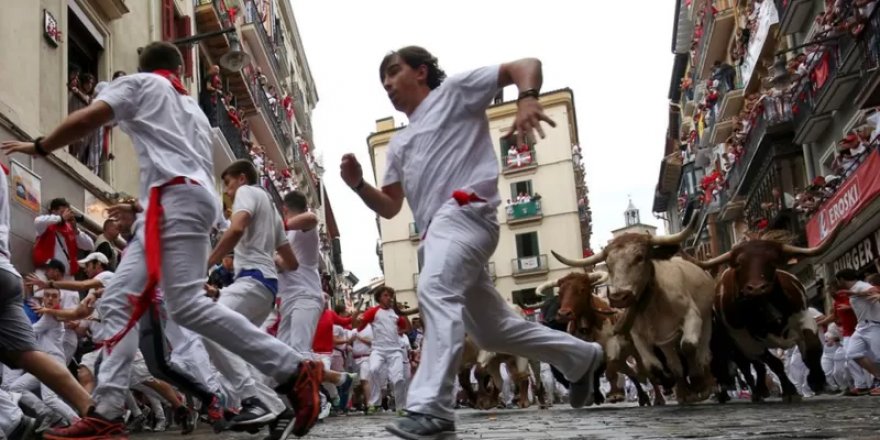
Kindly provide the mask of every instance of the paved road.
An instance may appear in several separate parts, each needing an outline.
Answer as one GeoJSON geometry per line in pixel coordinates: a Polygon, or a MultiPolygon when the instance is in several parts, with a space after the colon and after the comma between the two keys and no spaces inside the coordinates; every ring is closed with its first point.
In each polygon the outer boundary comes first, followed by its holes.
{"type": "MultiPolygon", "coordinates": [[[[725,439],[857,439],[880,438],[880,398],[865,397],[853,398],[822,396],[787,405],[775,400],[760,405],[737,400],[724,406],[710,403],[684,407],[675,405],[645,408],[611,405],[582,410],[574,410],[558,405],[550,410],[529,409],[483,412],[468,410],[458,412],[459,439],[533,440],[540,439],[669,439],[692,438],[725,439]]],[[[391,439],[382,427],[394,418],[390,415],[368,416],[352,416],[329,419],[315,427],[307,439],[391,439]]],[[[190,440],[220,439],[225,440],[263,439],[263,435],[253,435],[224,433],[218,436],[206,429],[200,429],[190,440]]],[[[182,440],[178,432],[168,432],[163,434],[136,434],[135,439],[182,440]]]]}

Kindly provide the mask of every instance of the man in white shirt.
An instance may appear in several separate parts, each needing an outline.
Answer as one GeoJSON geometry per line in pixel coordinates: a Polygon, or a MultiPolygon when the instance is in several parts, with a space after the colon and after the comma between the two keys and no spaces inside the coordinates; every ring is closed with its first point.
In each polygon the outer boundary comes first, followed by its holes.
{"type": "Polygon", "coordinates": [[[96,408],[68,429],[51,431],[43,436],[48,440],[88,438],[123,435],[125,427],[122,421],[130,372],[129,364],[137,352],[138,336],[128,331],[137,328],[138,319],[152,304],[161,280],[169,313],[177,323],[221,344],[226,349],[246,359],[262,372],[281,384],[278,391],[286,393],[298,414],[295,434],[305,435],[317,419],[318,389],[321,379],[321,367],[299,361],[291,349],[264,332],[237,312],[216,304],[204,295],[205,265],[210,251],[209,232],[221,217],[219,197],[214,190],[213,151],[208,120],[178,78],[184,64],[179,50],[168,42],[153,42],[144,47],[139,56],[139,73],[115,79],[85,108],[71,114],[47,136],[31,142],[2,142],[0,149],[8,154],[48,155],[114,121],[131,137],[141,170],[140,205],[147,209],[142,222],[102,300],[104,325],[114,336],[104,342],[106,352],[95,392],[96,408]],[[142,292],[133,306],[129,298],[132,292],[142,292]]]}
{"type": "Polygon", "coordinates": [[[592,403],[594,376],[604,356],[599,346],[524,320],[512,312],[498,292],[485,268],[497,245],[499,230],[496,213],[500,200],[498,192],[498,164],[485,112],[500,88],[514,84],[519,88],[518,110],[513,128],[520,146],[534,130],[543,138],[542,120],[555,125],[544,113],[538,98],[542,80],[540,60],[526,59],[463,73],[447,80],[436,59],[422,47],[409,46],[386,56],[380,65],[380,79],[394,107],[408,116],[409,125],[395,134],[388,149],[384,181],[381,190],[365,183],[361,167],[353,154],[344,155],[341,166],[342,179],[363,199],[366,205],[386,219],[399,214],[405,196],[413,212],[418,229],[426,234],[418,249],[424,263],[418,285],[418,300],[426,325],[421,364],[409,388],[407,416],[386,429],[403,438],[437,438],[455,433],[453,384],[466,330],[483,349],[521,355],[556,365],[572,382],[571,405],[577,408],[592,403]]]}
{"type": "Polygon", "coordinates": [[[354,330],[351,336],[353,359],[355,366],[354,371],[359,374],[360,380],[360,391],[361,397],[360,401],[363,402],[364,410],[369,413],[369,397],[371,392],[370,385],[372,381],[370,377],[370,364],[369,362],[372,349],[372,326],[368,324],[360,330],[362,321],[362,317],[360,316],[354,320],[354,330]]]}
{"type": "MultiPolygon", "coordinates": [[[[78,337],[75,330],[77,323],[76,321],[65,322],[64,347],[64,360],[68,365],[73,358],[76,351],[78,343],[78,337]]],[[[38,269],[43,270],[46,280],[51,283],[63,281],[65,277],[65,266],[59,260],[51,259],[38,269]]],[[[74,309],[79,305],[80,299],[78,291],[67,289],[59,289],[61,294],[60,309],[74,309]]],[[[34,294],[37,298],[41,297],[44,291],[41,286],[40,290],[36,290],[34,294]]],[[[31,279],[35,278],[39,275],[33,274],[27,278],[31,279]]]]}
{"type": "Polygon", "coordinates": [[[837,272],[835,277],[842,287],[850,292],[850,303],[857,319],[857,323],[855,331],[851,337],[846,352],[847,359],[853,361],[870,373],[874,378],[869,394],[873,396],[880,396],[880,306],[878,289],[865,281],[861,281],[858,272],[852,269],[844,269],[837,272]]]}
{"type": "MultiPolygon", "coordinates": [[[[284,268],[296,269],[298,264],[292,249],[284,234],[283,223],[268,193],[258,185],[259,174],[251,161],[239,160],[229,165],[221,175],[227,195],[233,202],[229,228],[225,231],[208,259],[208,268],[220,263],[229,252],[234,250],[234,283],[220,290],[218,303],[238,312],[256,326],[263,324],[273,310],[278,288],[278,276],[274,257],[277,251],[284,268]]],[[[284,404],[269,387],[252,376],[244,360],[220,348],[217,342],[206,339],[204,343],[213,363],[224,377],[230,381],[241,400],[241,411],[232,420],[233,427],[255,429],[275,419],[285,408],[284,404]]]]}
{"type": "Polygon", "coordinates": [[[38,216],[33,220],[36,231],[36,239],[32,256],[36,267],[50,259],[61,261],[64,266],[64,276],[71,279],[78,270],[76,262],[78,250],[92,251],[95,247],[93,240],[83,231],[79,229],[77,215],[71,208],[69,203],[63,198],[57,198],[50,201],[49,214],[38,216]]]}
{"type": "Polygon", "coordinates": [[[403,403],[406,399],[406,376],[404,372],[404,363],[400,340],[400,332],[410,330],[406,318],[397,314],[392,307],[395,293],[393,289],[383,285],[374,292],[374,299],[378,305],[367,309],[362,316],[361,323],[357,330],[363,329],[368,325],[372,325],[373,333],[369,363],[372,383],[369,405],[376,408],[380,403],[386,381],[391,382],[394,393],[394,398],[399,412],[404,409],[403,403]]]}
{"type": "Polygon", "coordinates": [[[9,244],[10,220],[10,206],[8,181],[9,169],[0,161],[0,324],[0,360],[6,367],[17,368],[34,374],[37,378],[74,407],[80,415],[85,415],[93,403],[89,394],[76,381],[64,365],[48,354],[38,350],[37,344],[33,328],[23,309],[23,290],[21,277],[9,260],[11,255],[9,244]]]}

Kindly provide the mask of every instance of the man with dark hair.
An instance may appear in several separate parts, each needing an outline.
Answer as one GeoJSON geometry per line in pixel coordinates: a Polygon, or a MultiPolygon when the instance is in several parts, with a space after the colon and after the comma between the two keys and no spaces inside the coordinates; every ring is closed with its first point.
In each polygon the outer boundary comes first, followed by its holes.
{"type": "MultiPolygon", "coordinates": [[[[258,185],[258,174],[253,164],[245,160],[236,160],[221,173],[226,194],[233,202],[230,224],[208,258],[209,268],[218,263],[231,251],[235,251],[233,260],[235,275],[233,283],[220,291],[218,302],[239,313],[255,325],[260,326],[273,310],[278,289],[278,277],[274,255],[277,251],[282,268],[295,270],[299,264],[285,236],[282,221],[268,193],[258,185]]],[[[232,420],[233,426],[254,429],[271,421],[285,410],[284,403],[261,381],[254,380],[244,360],[222,349],[216,342],[205,340],[205,346],[213,363],[239,394],[241,401],[241,411],[232,420]]],[[[297,354],[297,362],[307,359],[297,354]]]]}
{"type": "Polygon", "coordinates": [[[111,218],[104,222],[101,235],[99,235],[96,241],[96,246],[95,251],[103,254],[107,257],[109,266],[108,270],[115,271],[120,259],[120,255],[115,246],[115,241],[119,238],[120,232],[119,226],[116,220],[111,218]]]}
{"type": "Polygon", "coordinates": [[[71,277],[77,273],[79,269],[77,261],[78,251],[83,250],[90,251],[94,249],[94,241],[84,232],[79,229],[76,212],[72,210],[69,203],[63,198],[55,198],[50,202],[48,215],[39,215],[33,220],[37,235],[32,255],[34,267],[39,267],[51,258],[60,261],[64,267],[62,271],[66,277],[71,277]]]}
{"type": "MultiPolygon", "coordinates": [[[[846,349],[846,357],[872,375],[873,381],[868,378],[861,383],[856,383],[852,394],[862,395],[867,394],[874,396],[880,396],[880,305],[874,296],[878,293],[878,289],[865,281],[861,281],[861,277],[858,272],[852,269],[844,269],[836,272],[835,277],[842,287],[849,291],[851,305],[858,322],[846,349]]],[[[850,367],[854,379],[859,376],[850,367]]]]}
{"type": "Polygon", "coordinates": [[[406,400],[406,376],[404,370],[404,361],[400,347],[399,333],[409,331],[409,324],[405,317],[397,314],[393,307],[395,292],[393,288],[386,286],[380,286],[374,293],[374,299],[377,305],[367,309],[363,315],[357,330],[362,332],[368,324],[372,326],[372,335],[371,352],[369,360],[370,379],[376,386],[372,387],[369,397],[369,407],[377,407],[380,403],[386,381],[391,383],[398,412],[403,412],[403,404],[406,400]]]}
{"type": "Polygon", "coordinates": [[[98,405],[70,428],[51,431],[43,436],[46,440],[97,438],[125,435],[125,426],[122,422],[130,373],[129,366],[138,348],[138,320],[156,302],[158,286],[162,288],[168,312],[175,322],[217,342],[230,351],[245,358],[258,369],[282,385],[277,389],[289,397],[297,415],[295,435],[305,435],[317,418],[320,370],[309,361],[301,362],[292,350],[225,306],[219,306],[204,295],[205,266],[210,250],[209,233],[222,217],[215,185],[209,124],[197,102],[189,96],[179,77],[182,67],[182,58],[177,48],[169,42],[152,42],[140,54],[139,73],[125,76],[113,81],[85,108],[71,114],[47,136],[31,142],[2,142],[0,148],[5,154],[19,153],[45,156],[113,121],[132,138],[141,170],[140,205],[146,209],[135,226],[136,232],[114,277],[107,287],[100,305],[105,334],[113,336],[104,341],[103,358],[94,395],[98,405]],[[129,294],[142,291],[133,305],[129,294]]]}
{"type": "Polygon", "coordinates": [[[407,416],[386,429],[400,437],[425,439],[446,438],[455,434],[453,385],[466,331],[485,350],[525,356],[557,366],[571,382],[571,405],[576,408],[592,403],[593,382],[604,356],[600,346],[525,320],[504,303],[485,268],[498,243],[499,228],[495,213],[500,202],[498,191],[498,166],[485,112],[500,88],[515,84],[520,91],[514,124],[507,135],[516,134],[518,146],[534,131],[544,139],[541,121],[556,126],[545,114],[538,98],[542,81],[541,62],[533,58],[482,68],[445,79],[433,56],[422,48],[408,47],[384,57],[379,69],[383,86],[394,107],[408,116],[409,126],[395,134],[388,149],[383,188],[376,188],[365,183],[362,170],[353,154],[342,157],[341,177],[362,199],[368,207],[387,219],[399,214],[405,196],[412,209],[418,229],[426,234],[418,249],[423,262],[418,287],[418,302],[426,325],[421,366],[412,380],[407,401],[407,416]]]}

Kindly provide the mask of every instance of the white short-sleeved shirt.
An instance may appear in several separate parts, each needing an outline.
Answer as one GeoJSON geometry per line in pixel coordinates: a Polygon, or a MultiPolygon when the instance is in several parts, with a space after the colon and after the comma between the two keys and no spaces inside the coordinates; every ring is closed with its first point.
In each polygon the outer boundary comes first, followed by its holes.
{"type": "MultiPolygon", "coordinates": [[[[177,93],[168,79],[154,73],[136,73],[112,80],[95,99],[107,103],[113,110],[115,120],[123,131],[131,137],[140,164],[140,202],[146,209],[150,189],[179,176],[189,177],[199,182],[220,200],[215,189],[215,181],[213,173],[213,152],[210,123],[194,98],[177,93]]],[[[216,214],[220,217],[220,206],[218,201],[216,214]]]]}
{"type": "Polygon", "coordinates": [[[242,211],[248,212],[251,217],[250,223],[234,250],[234,267],[236,275],[242,270],[259,270],[265,278],[278,279],[277,271],[274,260],[275,250],[287,241],[280,216],[271,201],[269,195],[265,190],[258,186],[250,185],[239,187],[236,192],[232,208],[233,214],[242,211]]]}
{"type": "Polygon", "coordinates": [[[60,359],[64,359],[63,340],[64,330],[63,323],[59,321],[53,316],[45,313],[34,325],[34,330],[39,350],[56,357],[60,359]]]}
{"type": "MultiPolygon", "coordinates": [[[[371,354],[371,345],[363,342],[356,338],[352,341],[352,351],[354,356],[363,356],[371,354]]],[[[357,335],[365,339],[372,340],[373,335],[372,332],[372,326],[368,324],[363,330],[357,331],[357,335]]]]}
{"type": "Polygon", "coordinates": [[[287,293],[298,293],[311,294],[317,297],[322,297],[322,286],[319,272],[320,256],[320,241],[317,228],[313,228],[308,231],[287,231],[286,236],[292,247],[299,265],[297,270],[284,272],[279,275],[279,291],[287,293]]]}
{"type": "Polygon", "coordinates": [[[392,137],[387,154],[386,169],[383,186],[401,182],[419,230],[425,230],[437,210],[452,197],[453,191],[460,190],[473,192],[496,208],[501,203],[497,188],[499,167],[490,135],[486,110],[499,89],[498,85],[499,65],[482,68],[452,76],[427,96],[409,117],[409,125],[392,137]]]}
{"type": "Polygon", "coordinates": [[[11,263],[9,245],[10,220],[9,197],[9,190],[7,181],[8,177],[4,171],[0,167],[0,269],[20,277],[20,275],[11,263]]]}
{"type": "MultiPolygon", "coordinates": [[[[867,325],[867,321],[880,322],[880,303],[875,302],[863,297],[852,295],[850,301],[853,311],[858,321],[857,327],[867,325]]],[[[849,290],[854,293],[861,293],[870,290],[873,286],[867,282],[861,281],[857,281],[849,290]]]]}

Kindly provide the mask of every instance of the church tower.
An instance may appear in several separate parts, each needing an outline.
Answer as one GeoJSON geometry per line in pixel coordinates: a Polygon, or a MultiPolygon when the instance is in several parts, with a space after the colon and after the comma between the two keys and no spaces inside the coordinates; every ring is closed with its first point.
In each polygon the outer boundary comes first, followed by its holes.
{"type": "Polygon", "coordinates": [[[630,197],[627,208],[624,212],[625,222],[625,227],[612,231],[612,236],[615,238],[623,234],[630,233],[634,233],[656,235],[656,227],[651,225],[642,224],[640,218],[640,211],[634,204],[630,197]]]}

